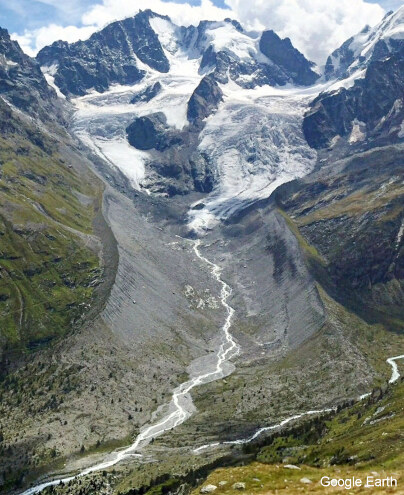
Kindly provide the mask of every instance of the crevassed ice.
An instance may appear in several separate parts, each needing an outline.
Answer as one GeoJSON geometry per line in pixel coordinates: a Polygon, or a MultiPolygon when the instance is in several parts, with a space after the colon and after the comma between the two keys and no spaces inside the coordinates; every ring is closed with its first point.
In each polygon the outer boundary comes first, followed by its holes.
{"type": "Polygon", "coordinates": [[[303,114],[313,95],[288,88],[282,90],[268,87],[255,90],[244,90],[239,87],[235,88],[231,84],[221,87],[226,95],[224,102],[214,116],[209,118],[202,133],[199,148],[209,157],[214,174],[215,186],[211,194],[201,202],[198,209],[191,209],[189,213],[189,228],[200,234],[205,230],[211,228],[219,221],[227,218],[255,200],[268,197],[280,184],[305,175],[313,169],[316,161],[316,152],[310,148],[305,139],[302,130],[303,114]]]}

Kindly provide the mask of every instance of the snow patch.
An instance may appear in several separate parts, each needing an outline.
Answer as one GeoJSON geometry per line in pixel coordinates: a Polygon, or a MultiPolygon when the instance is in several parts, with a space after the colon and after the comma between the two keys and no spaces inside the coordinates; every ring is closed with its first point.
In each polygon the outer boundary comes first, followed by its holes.
{"type": "Polygon", "coordinates": [[[207,46],[212,45],[215,52],[223,51],[231,54],[243,61],[250,62],[252,57],[255,58],[257,51],[255,40],[246,34],[238,31],[234,25],[229,22],[224,21],[211,23],[210,28],[206,30],[206,34],[207,46]]]}
{"type": "Polygon", "coordinates": [[[366,74],[366,69],[361,69],[363,70],[358,70],[351,74],[351,75],[344,79],[333,82],[332,81],[330,85],[326,86],[326,91],[328,92],[335,91],[339,90],[343,88],[348,89],[354,86],[354,85],[357,80],[365,78],[366,74]]]}
{"type": "Polygon", "coordinates": [[[162,46],[162,47],[170,53],[173,54],[177,51],[179,46],[178,39],[178,28],[173,23],[166,19],[159,17],[151,17],[149,22],[153,30],[157,35],[162,46]]]}
{"type": "Polygon", "coordinates": [[[62,99],[66,99],[66,96],[62,93],[57,85],[56,86],[55,80],[55,76],[57,72],[59,66],[56,62],[49,66],[41,66],[40,68],[47,82],[55,91],[58,97],[62,99]]]}
{"type": "Polygon", "coordinates": [[[145,175],[145,163],[148,157],[147,153],[137,150],[129,145],[127,141],[121,138],[111,139],[106,139],[94,137],[84,132],[76,132],[77,136],[91,149],[99,156],[108,162],[112,168],[120,170],[128,179],[132,187],[138,191],[141,187],[141,182],[145,175]]]}
{"type": "Polygon", "coordinates": [[[62,99],[66,99],[66,96],[62,93],[57,85],[56,85],[54,76],[53,76],[49,73],[45,73],[44,76],[47,82],[55,91],[58,97],[62,99]]]}
{"type": "Polygon", "coordinates": [[[403,234],[404,234],[404,219],[403,219],[398,232],[396,240],[395,247],[396,251],[399,248],[403,234]]]}
{"type": "Polygon", "coordinates": [[[57,72],[59,66],[58,63],[54,62],[51,66],[41,66],[41,70],[43,73],[44,74],[48,74],[52,76],[55,76],[57,72]]]}
{"type": "Polygon", "coordinates": [[[349,143],[352,144],[364,141],[366,138],[366,125],[364,122],[358,121],[356,118],[352,123],[353,125],[351,133],[348,139],[349,143]]]}
{"type": "Polygon", "coordinates": [[[400,129],[398,135],[399,138],[404,138],[404,119],[401,124],[400,129]]]}

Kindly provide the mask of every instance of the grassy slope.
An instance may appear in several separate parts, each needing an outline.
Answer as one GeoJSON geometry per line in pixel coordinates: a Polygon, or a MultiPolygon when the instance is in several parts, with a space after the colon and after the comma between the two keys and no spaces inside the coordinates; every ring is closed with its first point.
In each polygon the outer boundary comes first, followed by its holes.
{"type": "Polygon", "coordinates": [[[28,466],[41,472],[44,466],[61,464],[60,453],[47,445],[46,439],[56,435],[48,423],[47,433],[36,438],[32,433],[36,418],[52,414],[80,383],[81,366],[63,364],[55,358],[55,348],[48,349],[48,354],[30,355],[36,349],[45,349],[48,342],[69,332],[76,321],[88,311],[88,306],[94,302],[95,289],[102,280],[103,272],[100,262],[100,243],[94,235],[94,220],[99,213],[103,187],[101,182],[92,172],[63,129],[55,123],[51,131],[42,124],[14,111],[0,98],[0,460],[0,491],[6,491],[18,481],[20,470],[28,466]]]}
{"type": "Polygon", "coordinates": [[[91,283],[100,275],[98,255],[86,246],[90,238],[85,237],[92,232],[92,223],[101,193],[101,185],[91,174],[80,169],[75,162],[79,158],[66,152],[62,138],[58,141],[14,114],[2,104],[0,109],[3,125],[0,143],[0,349],[19,352],[56,336],[64,334],[71,325],[72,320],[80,315],[85,304],[89,302],[93,290],[91,283]]]}
{"type": "MultiPolygon", "coordinates": [[[[402,329],[402,321],[395,316],[390,318],[383,307],[379,308],[379,314],[384,313],[383,324],[369,324],[334,300],[331,295],[335,290],[327,272],[327,260],[303,233],[305,226],[340,217],[357,219],[369,209],[378,211],[377,224],[383,228],[391,228],[390,222],[402,214],[402,204],[396,200],[402,196],[402,190],[393,183],[386,185],[383,196],[376,191],[353,192],[336,201],[316,198],[316,202],[323,205],[312,210],[313,205],[303,202],[298,211],[292,208],[293,219],[284,210],[280,211],[297,238],[319,283],[319,290],[329,317],[345,328],[348,339],[357,346],[377,372],[375,385],[381,386],[374,390],[371,397],[324,419],[303,422],[302,427],[290,430],[269,439],[260,446],[250,446],[247,450],[253,453],[255,461],[244,466],[221,468],[213,471],[193,493],[198,494],[202,486],[212,484],[218,487],[215,493],[230,495],[240,491],[231,487],[235,481],[245,482],[247,493],[282,493],[289,495],[301,493],[348,493],[345,488],[325,488],[318,483],[323,476],[341,478],[358,477],[363,480],[374,472],[379,477],[393,476],[399,480],[397,489],[389,487],[366,488],[366,492],[371,494],[404,493],[404,380],[392,386],[386,386],[386,378],[391,371],[385,360],[387,356],[401,353],[404,346],[404,340],[401,332],[390,333],[387,328],[402,329]],[[300,470],[284,468],[285,463],[298,465],[300,470]],[[302,478],[308,478],[312,483],[303,483],[302,478]],[[219,481],[227,481],[225,485],[219,487],[219,481]]],[[[331,259],[345,255],[337,241],[331,259]]],[[[312,343],[308,342],[297,353],[309,356],[312,343]]],[[[349,493],[363,493],[364,487],[350,488],[349,493]]],[[[292,366],[298,356],[290,356],[292,366]]],[[[282,366],[288,366],[287,358],[282,366]]]]}
{"type": "MultiPolygon", "coordinates": [[[[288,495],[310,492],[327,493],[348,493],[344,488],[327,489],[318,484],[322,476],[345,478],[354,476],[364,480],[374,472],[378,473],[380,477],[393,476],[399,479],[398,489],[386,488],[366,489],[366,493],[404,493],[404,414],[404,382],[387,389],[382,397],[379,390],[371,398],[341,411],[331,418],[306,424],[305,430],[287,432],[275,438],[266,445],[256,448],[255,461],[245,466],[221,468],[211,473],[202,486],[209,484],[219,485],[219,481],[228,481],[226,485],[217,489],[215,493],[231,494],[239,492],[231,487],[235,481],[245,482],[248,493],[276,493],[275,490],[288,495]],[[294,470],[283,467],[288,464],[297,465],[301,470],[294,470]],[[311,484],[300,481],[303,477],[312,480],[311,484]]],[[[349,493],[363,493],[363,487],[349,490],[349,493]]],[[[193,493],[199,493],[200,486],[193,493]]]]}

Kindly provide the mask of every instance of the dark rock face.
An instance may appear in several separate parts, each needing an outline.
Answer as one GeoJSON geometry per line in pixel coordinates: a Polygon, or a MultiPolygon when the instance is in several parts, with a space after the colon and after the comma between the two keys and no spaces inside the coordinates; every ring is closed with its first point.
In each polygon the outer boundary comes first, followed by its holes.
{"type": "Polygon", "coordinates": [[[190,122],[200,121],[212,114],[214,110],[216,110],[219,104],[223,99],[223,93],[213,75],[208,75],[203,78],[193,93],[188,103],[187,117],[190,122]]]}
{"type": "Polygon", "coordinates": [[[142,102],[148,102],[152,100],[153,98],[159,94],[162,88],[161,84],[160,82],[156,82],[156,83],[150,86],[149,86],[144,90],[135,95],[130,101],[130,103],[134,104],[142,102]]]}
{"type": "MultiPolygon", "coordinates": [[[[347,76],[347,70],[355,60],[354,52],[350,47],[355,38],[351,37],[341,45],[341,47],[335,50],[327,59],[324,71],[324,74],[327,81],[333,78],[343,78],[347,76]],[[338,61],[338,64],[335,62],[338,61]]],[[[367,26],[363,32],[369,32],[369,27],[367,26]]]]}
{"type": "Polygon", "coordinates": [[[167,125],[165,115],[162,113],[157,113],[146,116],[137,118],[126,128],[129,143],[134,147],[140,150],[146,150],[155,149],[158,151],[163,151],[172,146],[178,145],[182,142],[178,132],[169,128],[167,125]]]}
{"type": "Polygon", "coordinates": [[[186,128],[182,131],[171,128],[167,125],[165,116],[162,112],[136,118],[127,128],[128,142],[137,149],[151,151],[151,158],[149,164],[150,173],[153,178],[153,185],[148,188],[155,193],[166,194],[170,196],[187,194],[191,190],[203,192],[211,192],[213,185],[213,175],[207,159],[197,150],[198,140],[198,132],[196,128],[186,128]]]}
{"type": "MultiPolygon", "coordinates": [[[[319,77],[312,69],[314,64],[306,59],[299,51],[295,49],[288,38],[282,40],[272,31],[264,32],[259,43],[260,52],[270,59],[267,63],[252,54],[248,60],[241,59],[230,51],[226,50],[215,51],[214,46],[208,43],[208,32],[218,24],[210,21],[202,21],[185,39],[192,40],[196,39],[195,46],[202,52],[201,71],[214,70],[215,78],[222,83],[226,83],[229,77],[243,88],[253,88],[259,85],[284,85],[288,83],[303,85],[313,84],[319,77]]],[[[223,21],[230,24],[240,33],[244,33],[243,29],[237,21],[227,19],[223,21]]]]}
{"type": "Polygon", "coordinates": [[[330,291],[335,298],[367,320],[380,321],[395,329],[404,318],[404,239],[400,232],[402,228],[403,210],[401,178],[404,165],[402,150],[399,146],[391,145],[377,148],[337,161],[329,157],[329,163],[318,173],[303,179],[292,191],[279,191],[281,205],[292,215],[300,231],[310,244],[316,248],[323,262],[313,259],[314,272],[320,283],[330,291]]]}
{"type": "Polygon", "coordinates": [[[355,55],[351,47],[354,38],[349,38],[339,49],[335,50],[327,60],[324,73],[326,80],[329,80],[333,78],[344,78],[349,76],[349,68],[356,62],[355,67],[359,69],[375,61],[379,61],[393,53],[393,54],[401,51],[404,46],[404,40],[400,40],[390,39],[388,43],[382,39],[375,44],[372,54],[368,61],[361,57],[357,60],[355,59],[355,55]],[[338,60],[338,66],[336,63],[338,60]]]}
{"type": "Polygon", "coordinates": [[[314,64],[306,59],[303,54],[294,48],[289,38],[281,39],[273,30],[263,32],[261,37],[259,46],[262,53],[270,59],[285,72],[295,84],[304,85],[311,85],[318,79],[319,75],[312,70],[314,64]]]}
{"type": "Polygon", "coordinates": [[[135,56],[145,64],[160,72],[168,72],[169,64],[156,34],[151,27],[149,21],[150,17],[159,16],[149,11],[144,11],[134,17],[112,23],[99,32],[95,33],[87,40],[70,44],[60,41],[56,42],[40,51],[36,58],[42,66],[58,65],[54,81],[65,95],[83,95],[91,88],[103,93],[112,83],[127,84],[133,84],[142,79],[144,72],[138,68],[135,56]]]}
{"type": "Polygon", "coordinates": [[[378,140],[385,138],[396,139],[404,116],[403,108],[404,80],[404,49],[386,59],[373,62],[369,65],[364,79],[358,79],[350,89],[341,88],[338,92],[321,94],[311,103],[311,109],[305,116],[303,127],[306,139],[311,146],[317,149],[327,147],[335,136],[346,136],[351,133],[355,119],[363,123],[366,129],[367,139],[378,140]],[[392,131],[392,124],[396,124],[396,132],[392,131]],[[389,117],[382,121],[383,117],[389,117]]]}
{"type": "Polygon", "coordinates": [[[48,111],[52,108],[55,113],[53,106],[57,99],[55,91],[48,85],[36,61],[23,53],[19,45],[16,41],[11,40],[7,30],[0,28],[0,94],[11,102],[20,109],[39,116],[44,119],[49,119],[48,111]]]}

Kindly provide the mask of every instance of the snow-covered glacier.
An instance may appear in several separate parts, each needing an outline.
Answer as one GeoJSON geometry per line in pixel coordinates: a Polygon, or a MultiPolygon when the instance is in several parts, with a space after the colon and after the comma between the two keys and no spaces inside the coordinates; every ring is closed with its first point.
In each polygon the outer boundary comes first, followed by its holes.
{"type": "Polygon", "coordinates": [[[266,86],[251,90],[239,88],[232,82],[222,88],[225,95],[225,100],[216,113],[207,120],[206,125],[201,133],[199,147],[210,158],[213,168],[215,186],[211,194],[190,210],[190,227],[197,232],[210,228],[219,221],[227,218],[253,201],[268,197],[281,184],[305,175],[313,169],[316,159],[316,152],[309,147],[303,135],[302,128],[303,115],[309,102],[313,97],[310,92],[293,89],[279,89],[266,86]]]}
{"type": "MultiPolygon", "coordinates": [[[[319,87],[312,88],[294,87],[290,85],[279,87],[263,85],[248,90],[229,79],[219,85],[224,97],[216,112],[206,118],[198,140],[197,149],[208,161],[214,183],[212,192],[197,204],[191,205],[189,212],[189,229],[201,233],[255,200],[268,197],[280,184],[305,175],[313,169],[317,154],[307,145],[302,132],[302,119],[309,102],[319,92],[319,87]]],[[[127,141],[126,128],[135,118],[159,112],[164,113],[168,124],[173,129],[186,130],[189,125],[187,118],[188,101],[203,77],[209,72],[209,68],[201,70],[201,56],[200,45],[205,51],[209,43],[229,48],[230,56],[235,56],[234,47],[243,38],[242,60],[247,59],[249,50],[252,58],[257,59],[257,39],[239,31],[230,23],[213,23],[204,29],[204,38],[195,36],[185,42],[183,31],[168,20],[156,17],[149,20],[150,24],[157,35],[170,65],[169,73],[160,73],[138,60],[138,67],[145,72],[145,77],[139,82],[131,86],[114,85],[104,93],[90,91],[87,95],[72,99],[76,108],[74,131],[82,140],[113,167],[118,169],[127,177],[133,188],[147,192],[150,181],[148,165],[151,159],[150,152],[134,149],[127,141]],[[148,102],[141,98],[135,104],[132,100],[157,84],[160,90],[148,102]]],[[[245,79],[251,76],[241,75],[245,79]]]]}

